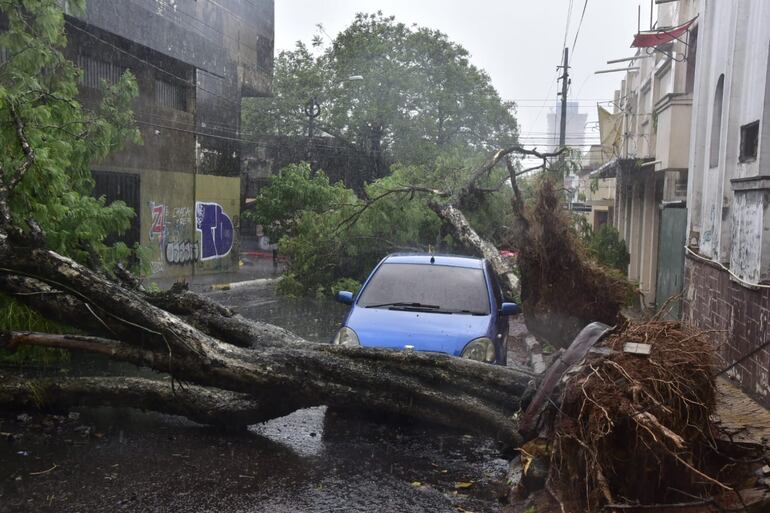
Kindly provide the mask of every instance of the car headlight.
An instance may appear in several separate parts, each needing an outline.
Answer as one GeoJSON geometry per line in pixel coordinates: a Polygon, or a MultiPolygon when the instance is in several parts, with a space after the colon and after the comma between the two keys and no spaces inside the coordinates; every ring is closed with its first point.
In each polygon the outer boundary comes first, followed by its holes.
{"type": "Polygon", "coordinates": [[[493,363],[496,359],[496,352],[495,347],[491,339],[484,337],[472,341],[466,345],[461,355],[464,358],[489,363],[493,363]]]}
{"type": "Polygon", "coordinates": [[[353,347],[360,347],[360,342],[357,335],[353,329],[346,327],[342,327],[337,333],[333,341],[333,345],[339,345],[353,347]]]}

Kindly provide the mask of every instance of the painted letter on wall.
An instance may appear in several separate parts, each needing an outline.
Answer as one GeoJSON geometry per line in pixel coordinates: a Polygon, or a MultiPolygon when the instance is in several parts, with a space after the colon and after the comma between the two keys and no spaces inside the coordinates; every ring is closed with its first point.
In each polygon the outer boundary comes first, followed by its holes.
{"type": "Polygon", "coordinates": [[[200,250],[200,259],[203,261],[226,256],[232,248],[234,240],[234,227],[230,218],[225,213],[220,205],[216,203],[196,202],[196,229],[201,233],[200,250]]]}
{"type": "Polygon", "coordinates": [[[162,204],[150,203],[151,211],[151,221],[150,240],[157,239],[163,240],[165,229],[165,213],[166,207],[162,204]]]}

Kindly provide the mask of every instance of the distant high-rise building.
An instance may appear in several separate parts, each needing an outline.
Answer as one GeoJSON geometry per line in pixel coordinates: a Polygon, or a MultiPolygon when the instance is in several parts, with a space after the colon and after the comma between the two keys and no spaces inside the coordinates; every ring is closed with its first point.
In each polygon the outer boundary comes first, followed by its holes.
{"type": "MultiPolygon", "coordinates": [[[[566,146],[581,147],[586,145],[585,136],[585,127],[588,117],[588,113],[579,113],[579,103],[567,101],[567,108],[566,137],[566,146]]],[[[559,140],[561,117],[561,103],[557,102],[555,108],[547,115],[548,133],[546,139],[548,145],[558,149],[559,144],[559,140]]]]}

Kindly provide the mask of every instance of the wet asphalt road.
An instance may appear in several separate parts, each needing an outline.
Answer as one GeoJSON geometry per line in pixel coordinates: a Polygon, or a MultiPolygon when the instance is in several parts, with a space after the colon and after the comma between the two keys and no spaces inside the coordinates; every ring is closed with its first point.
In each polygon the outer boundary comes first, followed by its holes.
{"type": "MultiPolygon", "coordinates": [[[[73,512],[116,511],[139,512],[400,512],[501,511],[498,497],[508,464],[491,441],[430,426],[404,423],[390,424],[357,417],[340,417],[322,407],[302,410],[287,417],[252,427],[248,433],[225,433],[178,418],[123,409],[82,410],[78,419],[35,415],[30,419],[0,412],[0,512],[73,512]]],[[[344,314],[344,308],[329,301],[293,300],[275,297],[271,287],[251,288],[211,293],[211,297],[252,318],[274,322],[312,340],[329,341],[344,314]]]]}

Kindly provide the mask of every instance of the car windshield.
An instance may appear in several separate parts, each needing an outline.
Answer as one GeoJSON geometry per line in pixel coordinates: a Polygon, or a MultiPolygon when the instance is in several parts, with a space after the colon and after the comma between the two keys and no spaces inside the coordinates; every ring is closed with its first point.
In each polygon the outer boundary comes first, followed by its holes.
{"type": "Polygon", "coordinates": [[[488,314],[490,310],[486,281],[482,270],[469,268],[437,265],[417,264],[402,264],[386,263],[381,265],[364,290],[357,304],[362,307],[421,308],[432,311],[475,314],[488,314]]]}

